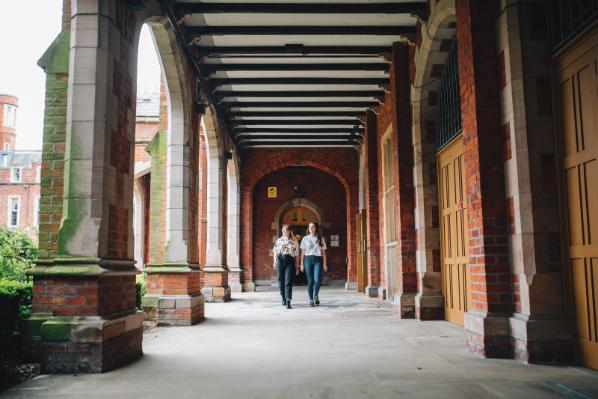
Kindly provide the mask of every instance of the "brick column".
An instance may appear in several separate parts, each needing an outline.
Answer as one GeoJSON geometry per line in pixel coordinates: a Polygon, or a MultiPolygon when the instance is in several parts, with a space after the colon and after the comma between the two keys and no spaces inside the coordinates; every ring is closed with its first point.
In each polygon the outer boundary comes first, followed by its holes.
{"type": "Polygon", "coordinates": [[[359,183],[356,177],[349,185],[349,189],[347,193],[347,209],[346,213],[347,223],[347,281],[344,288],[348,291],[357,291],[357,243],[356,239],[357,227],[356,215],[359,211],[359,206],[358,191],[359,183]]]}
{"type": "Polygon", "coordinates": [[[33,315],[27,325],[28,336],[40,341],[43,372],[98,372],[108,370],[141,355],[142,317],[135,307],[135,273],[132,236],[133,153],[135,73],[136,68],[129,54],[134,54],[134,33],[137,28],[135,14],[122,2],[111,2],[111,7],[105,7],[102,1],[73,2],[72,35],[68,43],[68,31],[63,31],[40,61],[48,73],[46,102],[55,106],[46,109],[42,179],[42,234],[48,241],[43,244],[36,265],[30,272],[34,282],[33,315]],[[68,95],[66,119],[63,114],[66,74],[68,64],[68,95]],[[65,201],[60,204],[59,197],[63,192],[65,201]]]}
{"type": "Polygon", "coordinates": [[[244,184],[241,191],[241,224],[240,228],[241,232],[241,246],[242,282],[243,290],[246,291],[251,292],[255,291],[255,284],[253,281],[253,190],[252,192],[253,187],[249,187],[244,184]]]}
{"type": "Polygon", "coordinates": [[[206,253],[205,265],[203,265],[205,284],[202,291],[208,302],[226,302],[231,300],[231,291],[228,285],[228,268],[226,264],[226,213],[225,201],[226,195],[226,176],[224,166],[225,162],[223,149],[219,146],[218,139],[220,132],[216,130],[216,117],[213,113],[209,109],[204,117],[206,128],[208,162],[207,181],[207,220],[206,253]]]}
{"type": "Polygon", "coordinates": [[[396,156],[393,165],[395,169],[395,180],[396,196],[395,200],[396,218],[397,256],[399,295],[398,309],[400,318],[415,318],[415,296],[417,292],[417,280],[415,250],[415,201],[413,179],[413,150],[411,124],[410,80],[409,76],[410,56],[409,45],[400,43],[393,46],[393,69],[391,75],[391,93],[394,97],[394,116],[392,120],[396,156]]]}
{"type": "MultiPolygon", "coordinates": [[[[142,301],[142,306],[147,318],[154,319],[160,324],[174,326],[194,324],[204,318],[204,299],[201,293],[199,266],[196,253],[197,243],[194,239],[197,229],[192,217],[196,218],[197,202],[194,198],[195,188],[197,162],[193,162],[199,150],[195,148],[196,140],[184,138],[193,134],[189,126],[190,120],[183,115],[192,112],[181,98],[180,87],[186,87],[177,82],[180,78],[170,57],[167,52],[163,57],[165,68],[165,79],[162,84],[160,103],[160,129],[148,147],[152,160],[150,219],[150,263],[146,265],[147,277],[147,292],[142,301]]],[[[155,33],[161,43],[163,31],[155,33]]]]}
{"type": "Polygon", "coordinates": [[[496,150],[504,148],[504,136],[501,132],[498,76],[495,21],[498,15],[498,2],[483,0],[456,0],[458,58],[464,145],[465,149],[464,162],[469,215],[468,224],[472,309],[464,316],[468,347],[473,351],[487,357],[510,357],[512,353],[508,318],[513,311],[511,276],[508,256],[505,181],[502,151],[496,150]]]}
{"type": "Polygon", "coordinates": [[[378,298],[385,298],[385,289],[381,287],[380,264],[380,228],[378,196],[378,153],[377,124],[375,114],[371,111],[367,111],[366,116],[366,174],[365,172],[366,198],[365,204],[366,210],[367,257],[368,285],[366,288],[366,293],[369,297],[378,298]]]}

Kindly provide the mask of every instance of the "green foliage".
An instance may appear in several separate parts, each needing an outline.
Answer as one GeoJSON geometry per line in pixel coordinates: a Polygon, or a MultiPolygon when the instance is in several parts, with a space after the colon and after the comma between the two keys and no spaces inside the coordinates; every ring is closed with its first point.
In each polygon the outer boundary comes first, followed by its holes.
{"type": "Polygon", "coordinates": [[[136,276],[136,303],[138,308],[141,308],[141,302],[142,298],[146,293],[146,277],[145,273],[136,276]]]}
{"type": "Polygon", "coordinates": [[[0,280],[0,338],[5,338],[18,335],[19,331],[19,321],[23,319],[27,318],[31,315],[32,297],[32,284],[27,282],[4,280],[0,280]]]}
{"type": "Polygon", "coordinates": [[[29,237],[24,233],[7,229],[8,228],[0,228],[0,279],[26,282],[27,278],[25,273],[33,264],[34,259],[37,257],[37,247],[29,237]]]}

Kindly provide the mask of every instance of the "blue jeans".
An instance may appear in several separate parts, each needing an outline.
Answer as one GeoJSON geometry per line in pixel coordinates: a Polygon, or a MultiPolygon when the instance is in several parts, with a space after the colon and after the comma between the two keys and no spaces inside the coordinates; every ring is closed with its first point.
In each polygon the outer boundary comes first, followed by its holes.
{"type": "Polygon", "coordinates": [[[305,262],[304,267],[307,279],[308,285],[308,293],[311,300],[318,296],[320,287],[321,278],[323,263],[323,256],[305,256],[305,262]]]}

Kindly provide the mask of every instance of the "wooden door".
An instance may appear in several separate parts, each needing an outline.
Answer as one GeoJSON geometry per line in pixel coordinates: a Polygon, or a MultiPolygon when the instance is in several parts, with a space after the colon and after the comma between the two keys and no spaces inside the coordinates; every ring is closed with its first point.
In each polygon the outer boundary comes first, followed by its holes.
{"type": "Polygon", "coordinates": [[[361,211],[356,215],[357,233],[356,241],[357,245],[357,288],[358,292],[365,292],[365,288],[368,284],[367,277],[367,257],[366,236],[365,213],[361,211]]]}
{"type": "Polygon", "coordinates": [[[469,287],[467,227],[467,217],[465,185],[463,162],[463,143],[462,136],[460,136],[438,153],[438,174],[440,225],[441,241],[441,265],[443,294],[445,299],[445,319],[458,324],[464,324],[464,313],[469,309],[469,287]]]}
{"type": "Polygon", "coordinates": [[[558,59],[559,96],[558,100],[562,124],[562,139],[563,173],[565,193],[568,258],[568,273],[571,284],[571,300],[573,308],[575,329],[575,350],[578,361],[592,368],[598,368],[598,123],[598,44],[598,32],[596,32],[574,50],[558,59]]]}

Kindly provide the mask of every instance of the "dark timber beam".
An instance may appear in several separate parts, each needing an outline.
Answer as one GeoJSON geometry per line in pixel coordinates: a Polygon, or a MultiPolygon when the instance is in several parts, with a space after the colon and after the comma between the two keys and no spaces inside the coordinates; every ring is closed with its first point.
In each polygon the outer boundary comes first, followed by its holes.
{"type": "Polygon", "coordinates": [[[379,101],[315,101],[311,102],[307,101],[283,101],[273,102],[269,101],[259,102],[238,102],[227,101],[219,103],[219,106],[226,109],[235,107],[238,108],[246,108],[250,107],[255,108],[268,108],[273,109],[285,107],[300,108],[340,108],[344,107],[353,108],[367,108],[379,105],[379,101]]]}
{"type": "Polygon", "coordinates": [[[241,134],[233,137],[236,142],[246,141],[250,140],[251,141],[279,141],[283,142],[288,141],[299,141],[303,140],[316,141],[339,141],[360,140],[361,136],[354,135],[354,136],[348,134],[344,135],[293,135],[279,136],[275,136],[252,134],[241,134]]]}
{"type": "Polygon", "coordinates": [[[200,66],[202,70],[209,74],[220,71],[378,71],[389,72],[389,64],[377,62],[379,63],[303,63],[299,64],[283,63],[269,63],[257,64],[253,63],[233,64],[226,63],[224,64],[204,64],[200,66]]]}
{"type": "Polygon", "coordinates": [[[363,132],[363,128],[290,128],[244,128],[246,129],[235,130],[235,135],[244,134],[264,134],[271,133],[280,134],[280,136],[285,136],[291,134],[301,134],[305,133],[308,134],[312,133],[331,134],[346,134],[350,135],[355,134],[359,134],[363,132]]]}
{"type": "Polygon", "coordinates": [[[200,13],[275,13],[322,14],[419,14],[427,12],[427,2],[424,1],[406,3],[402,2],[368,3],[283,3],[208,3],[181,2],[176,4],[176,9],[177,15],[193,14],[200,13]]]}
{"type": "Polygon", "coordinates": [[[382,90],[365,90],[361,91],[357,90],[348,90],[344,91],[340,90],[333,90],[327,91],[325,90],[309,91],[245,91],[241,90],[237,91],[219,90],[212,93],[218,99],[229,97],[256,97],[277,98],[300,97],[373,97],[380,98],[384,96],[385,92],[382,90]]]}
{"type": "Polygon", "coordinates": [[[273,125],[288,126],[299,126],[303,125],[307,126],[314,125],[320,125],[324,126],[331,125],[339,125],[362,126],[363,122],[358,119],[320,120],[290,119],[270,120],[243,120],[235,119],[229,121],[228,126],[234,129],[241,129],[241,126],[249,126],[262,125],[269,126],[273,125]]]}
{"type": "Polygon", "coordinates": [[[229,84],[256,84],[260,85],[273,84],[281,84],[285,85],[302,84],[320,85],[337,84],[366,85],[380,85],[378,86],[389,84],[389,78],[385,77],[377,78],[340,78],[318,77],[305,77],[297,78],[287,77],[273,78],[269,77],[259,78],[253,77],[255,78],[209,78],[208,83],[213,87],[229,84]]]}
{"type": "Polygon", "coordinates": [[[286,117],[344,117],[346,118],[351,117],[361,118],[365,116],[365,111],[258,111],[236,110],[228,110],[228,115],[235,117],[269,117],[273,118],[286,117]]]}
{"type": "Polygon", "coordinates": [[[368,55],[377,56],[391,52],[391,46],[305,46],[301,44],[289,44],[284,46],[225,46],[203,47],[198,47],[198,52],[203,56],[211,56],[216,57],[219,55],[242,55],[281,54],[282,56],[291,55],[323,55],[332,54],[336,55],[340,54],[355,55],[368,55]]]}
{"type": "Polygon", "coordinates": [[[310,140],[294,141],[255,141],[243,140],[235,144],[244,149],[244,148],[265,146],[270,147],[299,146],[297,147],[316,146],[354,146],[362,144],[357,141],[348,140],[332,141],[314,141],[310,140]]]}
{"type": "Polygon", "coordinates": [[[416,32],[415,26],[382,26],[378,25],[372,26],[309,26],[302,25],[296,26],[268,26],[264,25],[248,26],[232,26],[187,26],[185,31],[188,38],[217,35],[287,35],[370,35],[397,36],[415,34],[416,32]]]}

